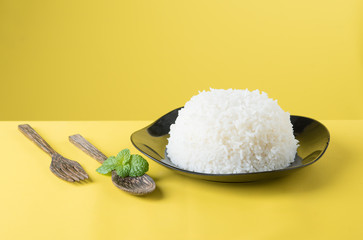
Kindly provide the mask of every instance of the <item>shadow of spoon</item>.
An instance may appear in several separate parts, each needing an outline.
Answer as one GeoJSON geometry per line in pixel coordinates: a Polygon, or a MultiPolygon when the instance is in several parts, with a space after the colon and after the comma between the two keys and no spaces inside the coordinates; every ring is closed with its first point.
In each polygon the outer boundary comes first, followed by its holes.
{"type": "MultiPolygon", "coordinates": [[[[115,186],[122,190],[134,195],[144,195],[153,192],[155,189],[156,185],[154,181],[151,177],[146,174],[138,177],[126,177],[122,178],[115,172],[117,171],[112,171],[112,181],[115,186]]],[[[101,163],[102,163],[108,158],[93,145],[83,137],[79,134],[69,136],[69,141],[84,152],[101,163]]]]}

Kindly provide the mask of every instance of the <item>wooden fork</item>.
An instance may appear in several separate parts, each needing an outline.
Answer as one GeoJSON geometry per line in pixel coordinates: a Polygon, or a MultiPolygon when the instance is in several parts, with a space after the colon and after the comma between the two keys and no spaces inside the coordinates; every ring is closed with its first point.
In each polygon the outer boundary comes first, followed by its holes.
{"type": "Polygon", "coordinates": [[[58,153],[52,148],[50,146],[29,124],[18,125],[19,130],[28,138],[49,155],[53,158],[50,165],[50,170],[58,177],[64,180],[71,182],[77,181],[84,180],[89,178],[89,176],[78,162],[68,159],[62,156],[58,153]]]}

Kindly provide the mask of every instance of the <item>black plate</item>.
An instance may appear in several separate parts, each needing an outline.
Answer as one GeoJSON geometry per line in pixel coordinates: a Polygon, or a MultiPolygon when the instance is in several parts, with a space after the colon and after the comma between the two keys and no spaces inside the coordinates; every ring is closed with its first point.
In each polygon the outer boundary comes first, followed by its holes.
{"type": "Polygon", "coordinates": [[[169,138],[170,125],[174,123],[178,115],[178,111],[182,108],[178,108],[166,114],[151,124],[135,132],[131,136],[131,141],[138,150],[156,162],[183,175],[206,180],[222,182],[247,182],[273,178],[286,175],[311,164],[317,161],[324,153],[328,146],[330,138],[329,132],[325,126],[316,120],[306,117],[291,115],[290,119],[294,130],[294,134],[300,145],[297,150],[294,162],[290,164],[287,168],[277,170],[251,173],[229,174],[213,174],[194,172],[179,168],[169,160],[165,153],[168,138],[169,138]]]}

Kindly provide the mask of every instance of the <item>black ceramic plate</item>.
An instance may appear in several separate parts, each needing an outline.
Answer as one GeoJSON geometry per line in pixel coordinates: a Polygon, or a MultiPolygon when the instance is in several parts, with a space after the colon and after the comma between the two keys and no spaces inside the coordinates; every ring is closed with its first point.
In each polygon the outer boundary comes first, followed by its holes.
{"type": "Polygon", "coordinates": [[[174,123],[178,115],[178,111],[182,108],[178,108],[168,113],[157,120],[153,123],[135,132],[131,136],[131,141],[136,148],[144,154],[156,162],[183,175],[206,180],[222,182],[247,182],[273,178],[286,175],[292,173],[317,161],[324,153],[328,146],[330,138],[329,132],[325,126],[319,122],[313,119],[305,117],[292,115],[290,119],[294,130],[294,134],[300,145],[297,150],[294,162],[286,168],[278,170],[252,173],[220,174],[211,174],[195,172],[190,171],[179,168],[170,161],[166,155],[165,152],[170,129],[170,125],[174,123]]]}

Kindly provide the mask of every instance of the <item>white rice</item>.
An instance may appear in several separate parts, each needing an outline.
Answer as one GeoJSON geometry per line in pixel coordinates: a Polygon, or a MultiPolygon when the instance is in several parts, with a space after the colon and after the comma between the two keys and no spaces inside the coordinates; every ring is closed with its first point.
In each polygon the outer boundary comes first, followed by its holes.
{"type": "Polygon", "coordinates": [[[196,172],[220,174],[258,172],[286,168],[294,159],[298,145],[298,141],[294,137],[289,113],[282,110],[275,100],[268,98],[267,94],[258,90],[253,91],[243,90],[232,90],[212,89],[208,91],[203,91],[191,98],[179,112],[175,124],[171,125],[167,148],[167,154],[171,161],[180,168],[196,172]]]}

